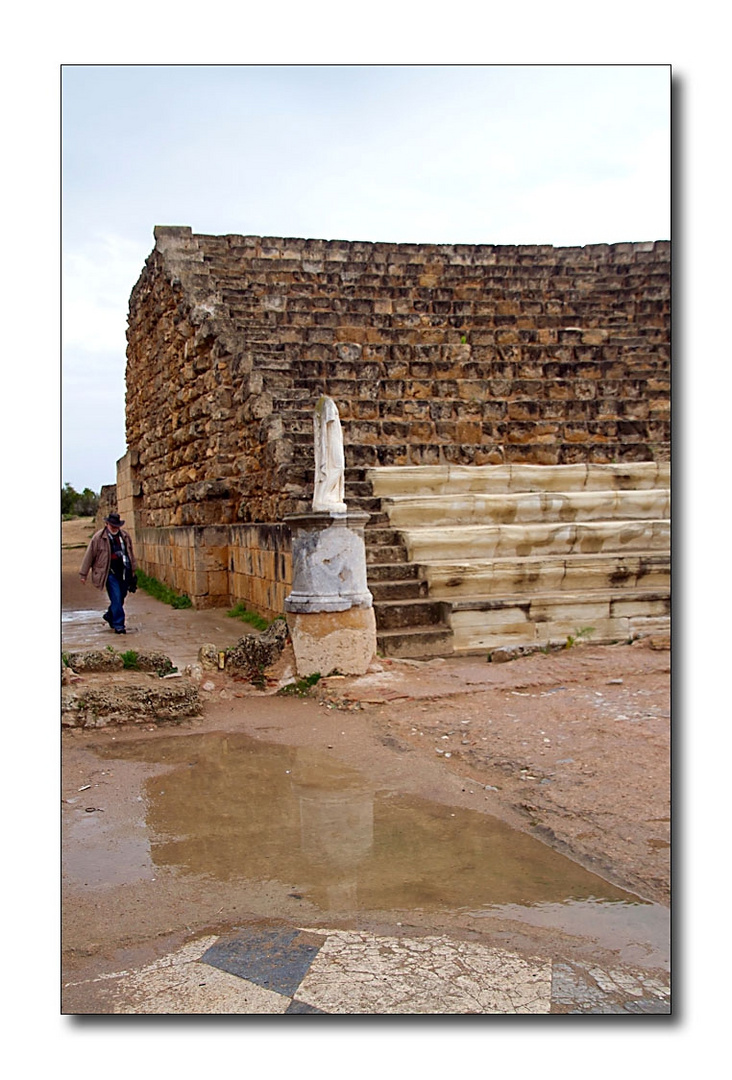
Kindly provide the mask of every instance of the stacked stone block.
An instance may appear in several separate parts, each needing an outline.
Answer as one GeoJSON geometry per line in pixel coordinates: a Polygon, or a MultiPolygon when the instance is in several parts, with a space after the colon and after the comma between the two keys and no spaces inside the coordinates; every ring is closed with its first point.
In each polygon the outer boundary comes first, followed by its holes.
{"type": "Polygon", "coordinates": [[[292,560],[289,531],[284,525],[243,525],[229,527],[229,542],[230,590],[233,601],[242,600],[252,610],[271,618],[284,612],[284,601],[291,589],[292,579],[292,560]]]}
{"type": "Polygon", "coordinates": [[[195,234],[187,227],[156,228],[156,245],[131,296],[128,334],[126,494],[120,500],[121,515],[134,519],[146,561],[201,606],[241,598],[266,615],[279,613],[290,584],[287,537],[267,546],[286,515],[308,512],[313,489],[313,408],[321,393],[332,395],[340,410],[347,466],[346,500],[352,508],[379,509],[368,490],[366,470],[380,467],[557,465],[667,461],[670,454],[670,247],[665,241],[581,247],[395,244],[195,234]],[[161,530],[180,530],[192,541],[218,525],[241,529],[216,567],[183,566],[176,541],[161,541],[161,530]]]}
{"type": "Polygon", "coordinates": [[[157,244],[131,297],[127,381],[127,444],[137,451],[143,492],[140,525],[194,525],[281,520],[286,513],[303,512],[312,488],[312,406],[322,392],[332,395],[340,409],[348,466],[605,462],[667,459],[669,451],[669,246],[666,242],[579,247],[388,244],[230,236],[198,236],[183,228],[156,229],[157,244]]]}
{"type": "Polygon", "coordinates": [[[227,606],[230,601],[228,565],[229,549],[229,533],[227,527],[190,527],[138,529],[136,548],[138,562],[148,575],[167,584],[181,594],[189,596],[196,607],[202,608],[227,606]]]}

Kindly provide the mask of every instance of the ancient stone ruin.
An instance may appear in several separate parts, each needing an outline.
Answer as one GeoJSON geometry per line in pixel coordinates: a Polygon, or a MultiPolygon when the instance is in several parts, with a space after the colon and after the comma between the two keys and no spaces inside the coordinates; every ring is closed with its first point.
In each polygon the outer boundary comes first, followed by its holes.
{"type": "Polygon", "coordinates": [[[618,640],[667,624],[669,611],[670,245],[664,241],[582,247],[394,244],[193,234],[188,227],[157,227],[155,246],[130,297],[126,404],[128,453],[118,463],[117,504],[132,531],[145,572],[188,594],[197,607],[228,605],[238,600],[268,617],[283,613],[292,585],[291,533],[286,517],[311,512],[315,481],[313,413],[324,395],[336,403],[342,429],[344,498],[350,512],[366,511],[366,559],[381,652],[410,656],[441,655],[560,640],[592,627],[593,641],[618,640]]]}

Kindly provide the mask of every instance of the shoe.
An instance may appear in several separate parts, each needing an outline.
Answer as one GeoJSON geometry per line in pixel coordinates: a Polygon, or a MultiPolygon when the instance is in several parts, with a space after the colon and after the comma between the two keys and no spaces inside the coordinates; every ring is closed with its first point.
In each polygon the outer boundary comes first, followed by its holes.
{"type": "Polygon", "coordinates": [[[102,618],[111,628],[111,624],[109,612],[105,612],[102,617],[102,618]]]}
{"type": "Polygon", "coordinates": [[[120,629],[115,629],[115,633],[118,634],[126,634],[126,629],[124,628],[118,628],[120,629]]]}

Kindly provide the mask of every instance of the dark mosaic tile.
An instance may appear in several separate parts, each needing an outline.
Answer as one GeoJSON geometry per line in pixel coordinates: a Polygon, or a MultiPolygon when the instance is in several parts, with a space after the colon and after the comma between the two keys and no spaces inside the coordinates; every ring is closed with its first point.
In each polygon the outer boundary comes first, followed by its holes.
{"type": "Polygon", "coordinates": [[[324,1011],[319,1009],[304,1002],[294,999],[285,1011],[285,1014],[308,1013],[324,1014],[327,1015],[324,1011]]]}
{"type": "Polygon", "coordinates": [[[204,953],[201,960],[219,969],[248,980],[266,989],[288,996],[293,996],[318,952],[321,945],[312,944],[313,935],[304,935],[299,930],[276,929],[242,929],[233,934],[219,940],[204,953]]]}
{"type": "Polygon", "coordinates": [[[607,1011],[602,1007],[607,1005],[607,995],[600,990],[595,983],[568,965],[556,962],[553,966],[552,979],[552,1002],[557,1005],[574,1006],[571,1012],[598,1011],[607,1011]]]}
{"type": "Polygon", "coordinates": [[[640,999],[625,1004],[625,1012],[631,1013],[648,1014],[671,1014],[671,1007],[669,1002],[657,999],[640,999]]]}

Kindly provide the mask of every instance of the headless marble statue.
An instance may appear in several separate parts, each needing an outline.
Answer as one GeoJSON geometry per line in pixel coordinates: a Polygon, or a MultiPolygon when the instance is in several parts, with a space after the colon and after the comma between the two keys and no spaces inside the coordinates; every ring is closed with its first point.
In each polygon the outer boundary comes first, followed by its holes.
{"type": "Polygon", "coordinates": [[[314,511],[325,511],[335,513],[347,513],[347,508],[344,498],[344,472],[345,464],[342,433],[338,410],[336,404],[330,397],[323,395],[317,403],[314,416],[315,458],[315,473],[314,494],[312,507],[314,511]]]}

